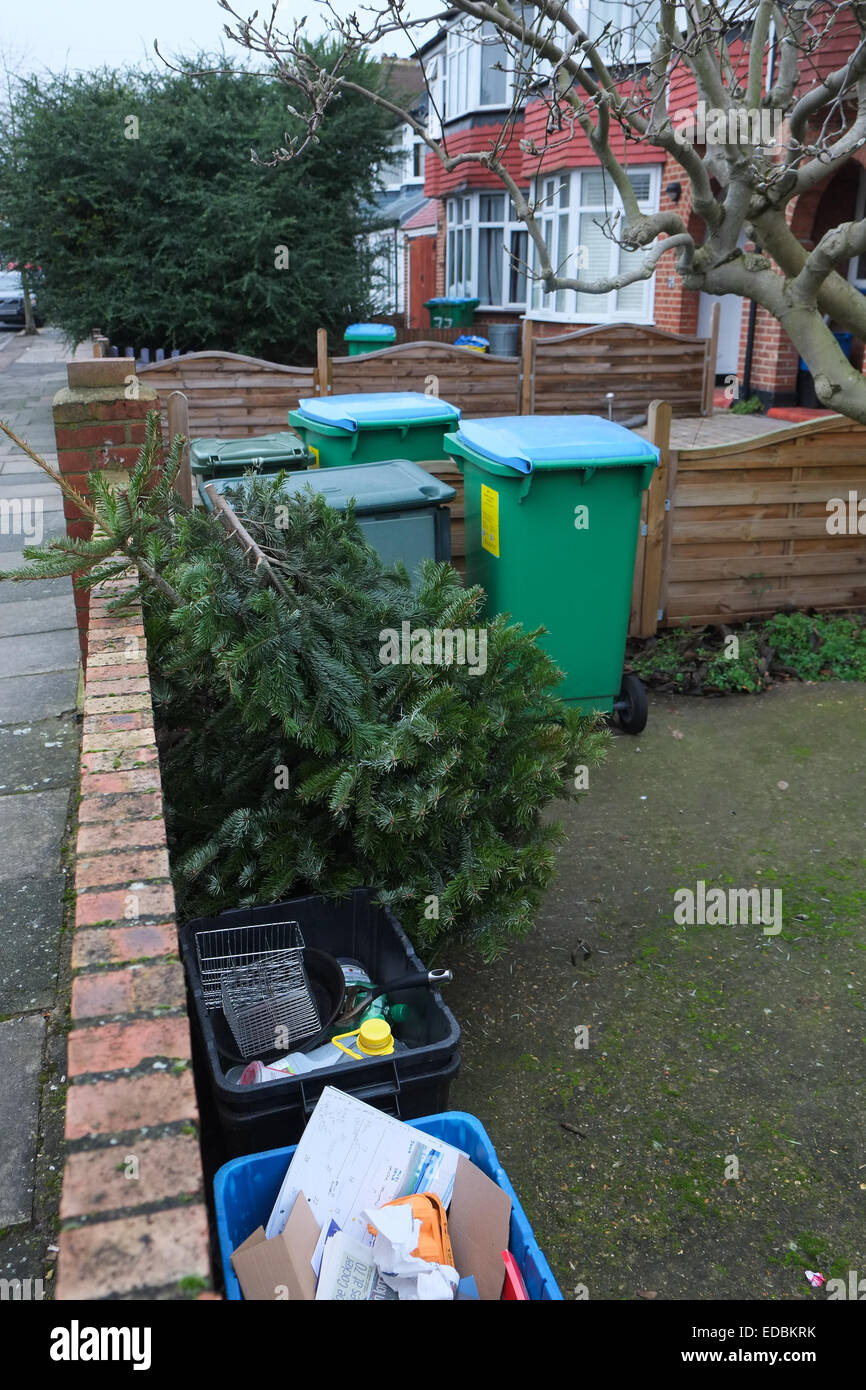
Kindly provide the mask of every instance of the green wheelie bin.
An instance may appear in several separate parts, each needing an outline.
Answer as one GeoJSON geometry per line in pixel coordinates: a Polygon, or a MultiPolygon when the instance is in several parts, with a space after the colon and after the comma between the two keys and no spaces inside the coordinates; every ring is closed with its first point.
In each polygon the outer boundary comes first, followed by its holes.
{"type": "MultiPolygon", "coordinates": [[[[309,488],[323,497],[328,506],[344,513],[353,500],[355,516],[366,539],[387,567],[399,560],[413,576],[423,560],[447,561],[451,559],[449,503],[454,499],[456,490],[411,461],[397,459],[378,463],[292,473],[283,483],[279,496],[294,496],[309,488]]],[[[205,489],[210,480],[219,495],[229,492],[228,501],[239,500],[245,479],[241,476],[199,480],[199,496],[206,507],[212,510],[212,502],[205,489]]]]}
{"type": "Polygon", "coordinates": [[[211,478],[236,475],[249,470],[266,473],[274,473],[284,470],[308,469],[317,466],[313,456],[296,434],[287,430],[266,435],[254,436],[236,440],[227,440],[220,438],[199,438],[190,441],[190,464],[192,473],[198,477],[211,478]]]}
{"type": "Polygon", "coordinates": [[[447,328],[456,326],[469,327],[473,326],[475,310],[480,306],[480,299],[468,297],[437,297],[423,303],[430,315],[431,326],[435,328],[447,328]]]}
{"type": "Polygon", "coordinates": [[[488,613],[507,612],[528,630],[543,626],[549,631],[540,641],[566,677],[556,691],[563,699],[587,711],[617,712],[624,729],[637,734],[646,724],[646,695],[637,676],[622,676],[642,496],[658,463],[658,449],[630,430],[597,416],[525,416],[466,421],[444,441],[465,479],[466,580],[486,589],[488,613]]]}
{"type": "Polygon", "coordinates": [[[348,326],[344,334],[344,342],[348,345],[348,356],[357,356],[392,346],[396,340],[396,329],[390,325],[378,323],[355,323],[348,326]]]}
{"type": "Polygon", "coordinates": [[[415,392],[372,392],[301,399],[298,409],[289,412],[289,424],[297,431],[316,460],[322,468],[406,458],[416,462],[445,459],[443,440],[446,432],[455,430],[460,420],[460,409],[437,397],[415,392]]]}

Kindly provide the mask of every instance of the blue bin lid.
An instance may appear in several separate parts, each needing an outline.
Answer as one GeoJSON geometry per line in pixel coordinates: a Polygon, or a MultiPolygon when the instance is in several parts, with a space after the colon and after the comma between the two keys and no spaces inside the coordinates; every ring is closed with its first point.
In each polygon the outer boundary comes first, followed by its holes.
{"type": "Polygon", "coordinates": [[[623,426],[598,416],[588,415],[531,415],[501,417],[464,421],[454,437],[455,442],[494,462],[527,474],[537,469],[639,465],[658,462],[658,448],[623,426]]]}
{"type": "Polygon", "coordinates": [[[450,305],[479,304],[480,300],[477,298],[469,296],[459,297],[435,297],[425,302],[425,307],[434,304],[450,305]]]}
{"type": "Polygon", "coordinates": [[[462,334],[454,340],[454,346],[463,345],[479,346],[490,347],[489,339],[483,336],[462,334]]]}
{"type": "MultiPolygon", "coordinates": [[[[296,495],[309,486],[323,496],[328,506],[344,511],[350,499],[355,498],[357,515],[374,512],[416,509],[449,502],[456,496],[455,489],[412,461],[399,459],[376,463],[341,466],[325,469],[297,470],[286,476],[280,490],[281,494],[296,495]]],[[[216,481],[217,492],[222,493],[228,488],[243,486],[243,476],[222,477],[216,481]]]]}
{"type": "Polygon", "coordinates": [[[460,419],[460,410],[437,397],[415,392],[383,392],[308,398],[299,400],[299,414],[314,423],[323,424],[353,432],[359,429],[387,425],[422,424],[440,421],[455,423],[460,419]]]}
{"type": "Polygon", "coordinates": [[[396,337],[396,330],[392,325],[377,323],[355,323],[348,326],[344,334],[344,341],[382,339],[393,341],[396,337]]]}

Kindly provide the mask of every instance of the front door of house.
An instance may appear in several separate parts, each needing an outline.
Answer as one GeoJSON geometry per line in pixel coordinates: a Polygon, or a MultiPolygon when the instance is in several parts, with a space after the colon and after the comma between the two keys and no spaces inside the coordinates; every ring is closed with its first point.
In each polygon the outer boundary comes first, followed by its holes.
{"type": "Polygon", "coordinates": [[[409,245],[410,274],[409,278],[408,328],[421,328],[429,325],[429,315],[423,306],[426,301],[435,296],[435,258],[436,236],[410,236],[409,245]]]}

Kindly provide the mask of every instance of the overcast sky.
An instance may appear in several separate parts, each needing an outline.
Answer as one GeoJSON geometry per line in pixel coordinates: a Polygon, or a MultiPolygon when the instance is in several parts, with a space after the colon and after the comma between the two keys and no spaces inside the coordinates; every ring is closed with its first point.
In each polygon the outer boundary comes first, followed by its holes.
{"type": "MultiPolygon", "coordinates": [[[[224,38],[223,24],[232,20],[215,0],[148,0],[139,6],[134,0],[33,0],[25,4],[4,0],[0,52],[11,70],[21,73],[47,70],[89,71],[106,65],[116,68],[131,64],[158,62],[152,48],[155,37],[166,56],[190,55],[203,50],[216,51],[224,42],[228,53],[242,54],[242,50],[224,38]]],[[[309,31],[313,36],[326,28],[316,0],[281,0],[280,17],[288,22],[307,14],[309,31]]],[[[271,0],[233,0],[234,8],[243,15],[269,12],[271,0]]],[[[335,8],[344,13],[361,9],[361,4],[338,0],[335,8]]],[[[418,3],[414,9],[418,15],[437,10],[435,4],[418,3]]],[[[408,55],[409,45],[395,41],[388,50],[408,55]]]]}

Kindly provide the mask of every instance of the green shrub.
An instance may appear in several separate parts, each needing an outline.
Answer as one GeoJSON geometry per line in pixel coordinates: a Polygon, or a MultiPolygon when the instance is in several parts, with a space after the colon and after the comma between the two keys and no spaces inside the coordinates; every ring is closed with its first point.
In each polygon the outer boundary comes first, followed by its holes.
{"type": "Polygon", "coordinates": [[[860,617],[795,613],[776,615],[765,624],[766,639],[775,651],[777,661],[801,679],[812,680],[844,679],[851,680],[866,680],[866,625],[860,617]]]}

